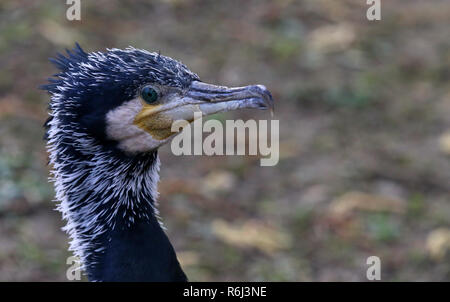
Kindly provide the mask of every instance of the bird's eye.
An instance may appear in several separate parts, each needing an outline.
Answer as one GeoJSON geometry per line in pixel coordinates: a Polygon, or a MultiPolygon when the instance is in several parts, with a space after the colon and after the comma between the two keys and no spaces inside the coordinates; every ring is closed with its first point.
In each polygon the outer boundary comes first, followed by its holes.
{"type": "Polygon", "coordinates": [[[152,87],[150,86],[146,86],[142,88],[141,92],[141,96],[144,101],[149,104],[152,104],[156,102],[158,98],[158,94],[156,90],[152,87]]]}

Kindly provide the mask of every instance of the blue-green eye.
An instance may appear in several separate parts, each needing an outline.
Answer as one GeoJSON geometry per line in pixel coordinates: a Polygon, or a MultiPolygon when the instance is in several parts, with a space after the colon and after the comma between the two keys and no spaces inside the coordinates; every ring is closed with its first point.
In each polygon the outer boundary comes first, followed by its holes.
{"type": "Polygon", "coordinates": [[[142,88],[141,92],[141,96],[144,101],[149,104],[152,104],[156,102],[158,98],[158,94],[156,90],[152,87],[150,86],[146,86],[142,88]]]}

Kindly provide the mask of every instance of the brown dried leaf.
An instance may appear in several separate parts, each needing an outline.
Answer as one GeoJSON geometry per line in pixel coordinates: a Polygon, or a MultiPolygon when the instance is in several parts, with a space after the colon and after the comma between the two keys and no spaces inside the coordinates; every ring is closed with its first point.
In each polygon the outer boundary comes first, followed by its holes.
{"type": "Polygon", "coordinates": [[[373,211],[388,212],[397,213],[401,214],[405,212],[406,202],[403,200],[376,195],[369,194],[355,191],[356,192],[349,192],[334,200],[330,205],[329,210],[332,216],[339,217],[348,215],[356,210],[367,211],[373,211]]]}
{"type": "Polygon", "coordinates": [[[253,220],[240,224],[232,224],[220,219],[216,219],[212,224],[212,230],[217,237],[229,244],[244,248],[256,248],[267,254],[271,255],[280,250],[288,248],[291,246],[291,238],[285,233],[275,227],[266,225],[259,221],[253,220]]]}
{"type": "Polygon", "coordinates": [[[445,133],[439,138],[439,143],[440,149],[444,154],[449,155],[450,155],[450,131],[449,131],[445,133]]]}
{"type": "Polygon", "coordinates": [[[343,24],[331,25],[323,26],[318,28],[311,32],[308,38],[309,42],[308,43],[312,50],[319,52],[324,53],[343,50],[347,49],[350,45],[356,38],[356,34],[354,28],[350,24],[342,23],[343,24]]]}
{"type": "Polygon", "coordinates": [[[236,177],[231,173],[227,171],[214,171],[205,176],[203,183],[203,188],[207,193],[220,192],[226,192],[232,189],[236,182],[236,177]]]}
{"type": "Polygon", "coordinates": [[[434,260],[439,260],[443,259],[446,254],[450,249],[450,229],[446,228],[439,228],[432,231],[427,237],[426,248],[431,258],[436,259],[434,260]]]}

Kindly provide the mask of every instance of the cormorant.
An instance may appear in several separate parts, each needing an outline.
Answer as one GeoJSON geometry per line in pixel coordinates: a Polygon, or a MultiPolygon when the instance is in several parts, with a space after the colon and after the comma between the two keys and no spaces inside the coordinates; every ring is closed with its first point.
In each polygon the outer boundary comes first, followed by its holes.
{"type": "Polygon", "coordinates": [[[50,93],[49,118],[45,124],[47,144],[59,211],[67,222],[64,229],[71,238],[70,249],[81,259],[82,267],[91,281],[188,281],[180,266],[173,248],[160,224],[157,207],[157,186],[160,162],[157,153],[158,147],[168,142],[175,133],[171,132],[172,121],[182,119],[192,122],[194,111],[200,111],[205,115],[243,108],[256,108],[265,109],[274,105],[271,94],[264,86],[259,85],[231,88],[203,83],[198,76],[181,63],[166,56],[131,47],[124,49],[108,49],[104,52],[85,52],[77,43],[74,49],[51,60],[59,70],[43,88],[50,93]]]}

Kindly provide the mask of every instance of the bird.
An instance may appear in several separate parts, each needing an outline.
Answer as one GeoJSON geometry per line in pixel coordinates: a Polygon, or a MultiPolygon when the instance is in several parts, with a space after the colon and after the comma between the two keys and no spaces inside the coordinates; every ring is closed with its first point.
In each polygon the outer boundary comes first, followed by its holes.
{"type": "Polygon", "coordinates": [[[189,282],[182,268],[159,216],[157,186],[159,179],[160,162],[157,149],[171,140],[176,133],[170,131],[173,121],[182,119],[192,123],[195,111],[205,116],[216,113],[244,108],[273,109],[273,97],[264,85],[251,85],[239,87],[228,87],[205,83],[182,63],[167,56],[130,46],[124,49],[113,48],[100,51],[86,52],[77,42],[73,48],[50,59],[58,70],[41,88],[47,91],[50,96],[48,106],[49,116],[45,124],[45,137],[51,171],[50,179],[54,183],[56,207],[67,224],[63,228],[70,238],[69,250],[80,260],[82,270],[90,281],[108,281],[189,282]]]}

